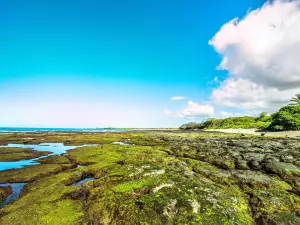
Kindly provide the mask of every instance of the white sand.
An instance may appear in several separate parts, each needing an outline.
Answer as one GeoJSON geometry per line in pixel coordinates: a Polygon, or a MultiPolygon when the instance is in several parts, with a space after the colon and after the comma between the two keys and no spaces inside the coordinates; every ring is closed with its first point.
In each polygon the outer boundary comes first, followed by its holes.
{"type": "Polygon", "coordinates": [[[206,131],[215,131],[225,133],[242,133],[246,134],[261,135],[261,133],[266,133],[265,136],[280,137],[300,137],[300,131],[291,131],[273,132],[262,132],[257,129],[211,129],[206,131]]]}

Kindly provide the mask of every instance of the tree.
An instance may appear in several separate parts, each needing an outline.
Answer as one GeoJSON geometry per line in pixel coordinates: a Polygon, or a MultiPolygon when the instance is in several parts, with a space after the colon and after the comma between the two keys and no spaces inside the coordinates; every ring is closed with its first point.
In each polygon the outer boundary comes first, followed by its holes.
{"type": "Polygon", "coordinates": [[[300,105],[300,94],[297,94],[289,101],[294,102],[290,105],[300,105]]]}
{"type": "Polygon", "coordinates": [[[285,106],[278,111],[278,112],[273,114],[272,117],[272,122],[269,128],[272,130],[278,131],[285,130],[300,130],[300,104],[295,104],[297,105],[293,105],[285,106]]]}
{"type": "Polygon", "coordinates": [[[190,123],[185,124],[180,127],[179,129],[197,129],[198,128],[198,124],[194,122],[190,122],[190,123]]]}
{"type": "Polygon", "coordinates": [[[264,118],[267,117],[267,112],[264,112],[260,113],[260,114],[258,118],[259,120],[264,118]]]}

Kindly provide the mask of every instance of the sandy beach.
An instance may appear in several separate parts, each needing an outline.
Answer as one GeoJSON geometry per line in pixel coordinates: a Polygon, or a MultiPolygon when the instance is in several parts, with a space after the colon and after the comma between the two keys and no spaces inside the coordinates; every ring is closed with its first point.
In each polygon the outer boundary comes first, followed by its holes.
{"type": "Polygon", "coordinates": [[[240,133],[247,134],[260,135],[263,133],[265,133],[265,136],[276,137],[299,137],[300,139],[300,131],[288,131],[276,132],[266,131],[262,131],[258,129],[210,129],[205,131],[212,131],[226,133],[240,133]]]}

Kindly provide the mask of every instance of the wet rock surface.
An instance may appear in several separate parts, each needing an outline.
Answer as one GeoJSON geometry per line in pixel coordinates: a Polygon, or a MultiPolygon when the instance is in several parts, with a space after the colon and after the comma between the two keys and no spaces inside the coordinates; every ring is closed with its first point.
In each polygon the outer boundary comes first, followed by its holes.
{"type": "Polygon", "coordinates": [[[37,151],[30,148],[25,148],[7,147],[0,147],[0,163],[3,162],[9,162],[22,160],[31,159],[50,154],[52,152],[42,151],[37,151]]]}
{"type": "MultiPolygon", "coordinates": [[[[20,199],[2,208],[0,212],[0,224],[22,224],[23,220],[30,224],[248,224],[300,224],[300,141],[296,139],[279,139],[246,136],[196,133],[190,132],[127,132],[129,133],[112,134],[111,140],[107,134],[89,135],[90,143],[98,143],[104,145],[83,147],[71,150],[61,156],[46,158],[39,167],[31,166],[13,171],[0,171],[0,181],[4,182],[30,181],[23,191],[20,199]],[[105,144],[127,140],[129,145],[119,145],[105,144]],[[95,180],[87,180],[76,186],[71,184],[81,181],[91,176],[95,180]],[[75,168],[79,164],[85,166],[75,168]]],[[[80,140],[84,137],[68,136],[68,141],[80,140]]]]}
{"type": "Polygon", "coordinates": [[[8,196],[12,194],[12,189],[9,185],[7,186],[0,186],[0,203],[4,202],[8,196]]]}

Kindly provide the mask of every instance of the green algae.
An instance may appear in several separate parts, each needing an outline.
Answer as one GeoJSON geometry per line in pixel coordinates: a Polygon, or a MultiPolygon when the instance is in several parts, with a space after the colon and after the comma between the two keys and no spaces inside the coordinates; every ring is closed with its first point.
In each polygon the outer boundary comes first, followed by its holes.
{"type": "Polygon", "coordinates": [[[143,187],[148,187],[155,183],[156,179],[151,178],[149,179],[144,179],[131,181],[124,183],[119,184],[113,187],[111,191],[118,192],[122,193],[131,192],[137,189],[141,189],[143,187]]]}
{"type": "Polygon", "coordinates": [[[0,162],[7,162],[23,160],[35,158],[42,156],[44,156],[49,154],[52,152],[44,151],[37,151],[30,148],[26,148],[8,147],[1,147],[0,150],[0,162]]]}
{"type": "Polygon", "coordinates": [[[283,212],[281,213],[277,213],[266,216],[263,216],[261,219],[262,224],[265,225],[270,225],[268,224],[275,225],[295,225],[300,224],[300,218],[293,214],[291,213],[283,212]]]}
{"type": "Polygon", "coordinates": [[[70,160],[65,156],[61,155],[52,155],[50,156],[36,160],[38,162],[42,164],[71,164],[70,160]]]}
{"type": "MultiPolygon", "coordinates": [[[[72,144],[87,144],[96,143],[102,145],[81,147],[69,151],[61,156],[50,156],[40,161],[41,165],[30,166],[22,169],[0,173],[0,181],[31,181],[22,192],[20,199],[2,208],[1,213],[0,224],[161,224],[273,224],[282,224],[290,222],[299,221],[300,205],[297,179],[298,173],[293,169],[286,177],[274,170],[265,170],[267,164],[279,160],[289,160],[291,164],[300,157],[296,152],[299,148],[297,143],[292,140],[277,140],[261,138],[231,136],[215,134],[164,132],[130,132],[111,134],[77,134],[67,135],[37,134],[34,141],[39,142],[42,138],[48,141],[72,144]],[[78,187],[71,185],[87,177],[93,177],[95,180],[89,181],[78,187]],[[125,141],[131,145],[111,145],[112,141],[125,141]],[[281,149],[289,149],[282,152],[289,157],[282,157],[281,149]],[[75,169],[75,165],[83,166],[75,169]]],[[[23,136],[18,137],[8,136],[17,140],[23,136]]]]}
{"type": "Polygon", "coordinates": [[[23,191],[20,199],[8,205],[1,210],[1,215],[0,224],[24,224],[24,220],[28,224],[76,224],[80,222],[84,216],[83,211],[83,205],[82,201],[78,200],[69,199],[67,194],[71,191],[78,190],[79,188],[70,185],[86,174],[71,170],[50,176],[41,178],[34,182],[27,185],[23,191]]]}
{"type": "Polygon", "coordinates": [[[0,183],[30,182],[36,180],[41,177],[51,175],[62,171],[68,169],[72,167],[72,165],[68,164],[64,165],[52,164],[39,164],[41,165],[25,166],[24,168],[18,169],[14,169],[2,171],[0,171],[0,183]]]}
{"type": "Polygon", "coordinates": [[[63,225],[74,224],[80,224],[84,215],[82,211],[82,203],[79,201],[75,202],[70,200],[63,200],[51,203],[47,203],[33,204],[29,206],[24,209],[22,208],[5,215],[0,218],[0,223],[9,225],[24,224],[43,224],[48,225],[52,224],[54,225],[59,224],[63,225]]]}
{"type": "Polygon", "coordinates": [[[300,168],[290,163],[278,162],[271,162],[266,165],[266,169],[270,171],[271,172],[275,173],[282,177],[291,176],[295,175],[300,177],[300,168]]]}
{"type": "Polygon", "coordinates": [[[251,200],[252,205],[255,212],[255,217],[259,217],[266,214],[271,215],[278,212],[284,212],[295,213],[299,212],[300,208],[300,200],[299,196],[297,196],[286,191],[275,189],[266,189],[264,190],[253,190],[252,193],[253,196],[251,200]]]}

